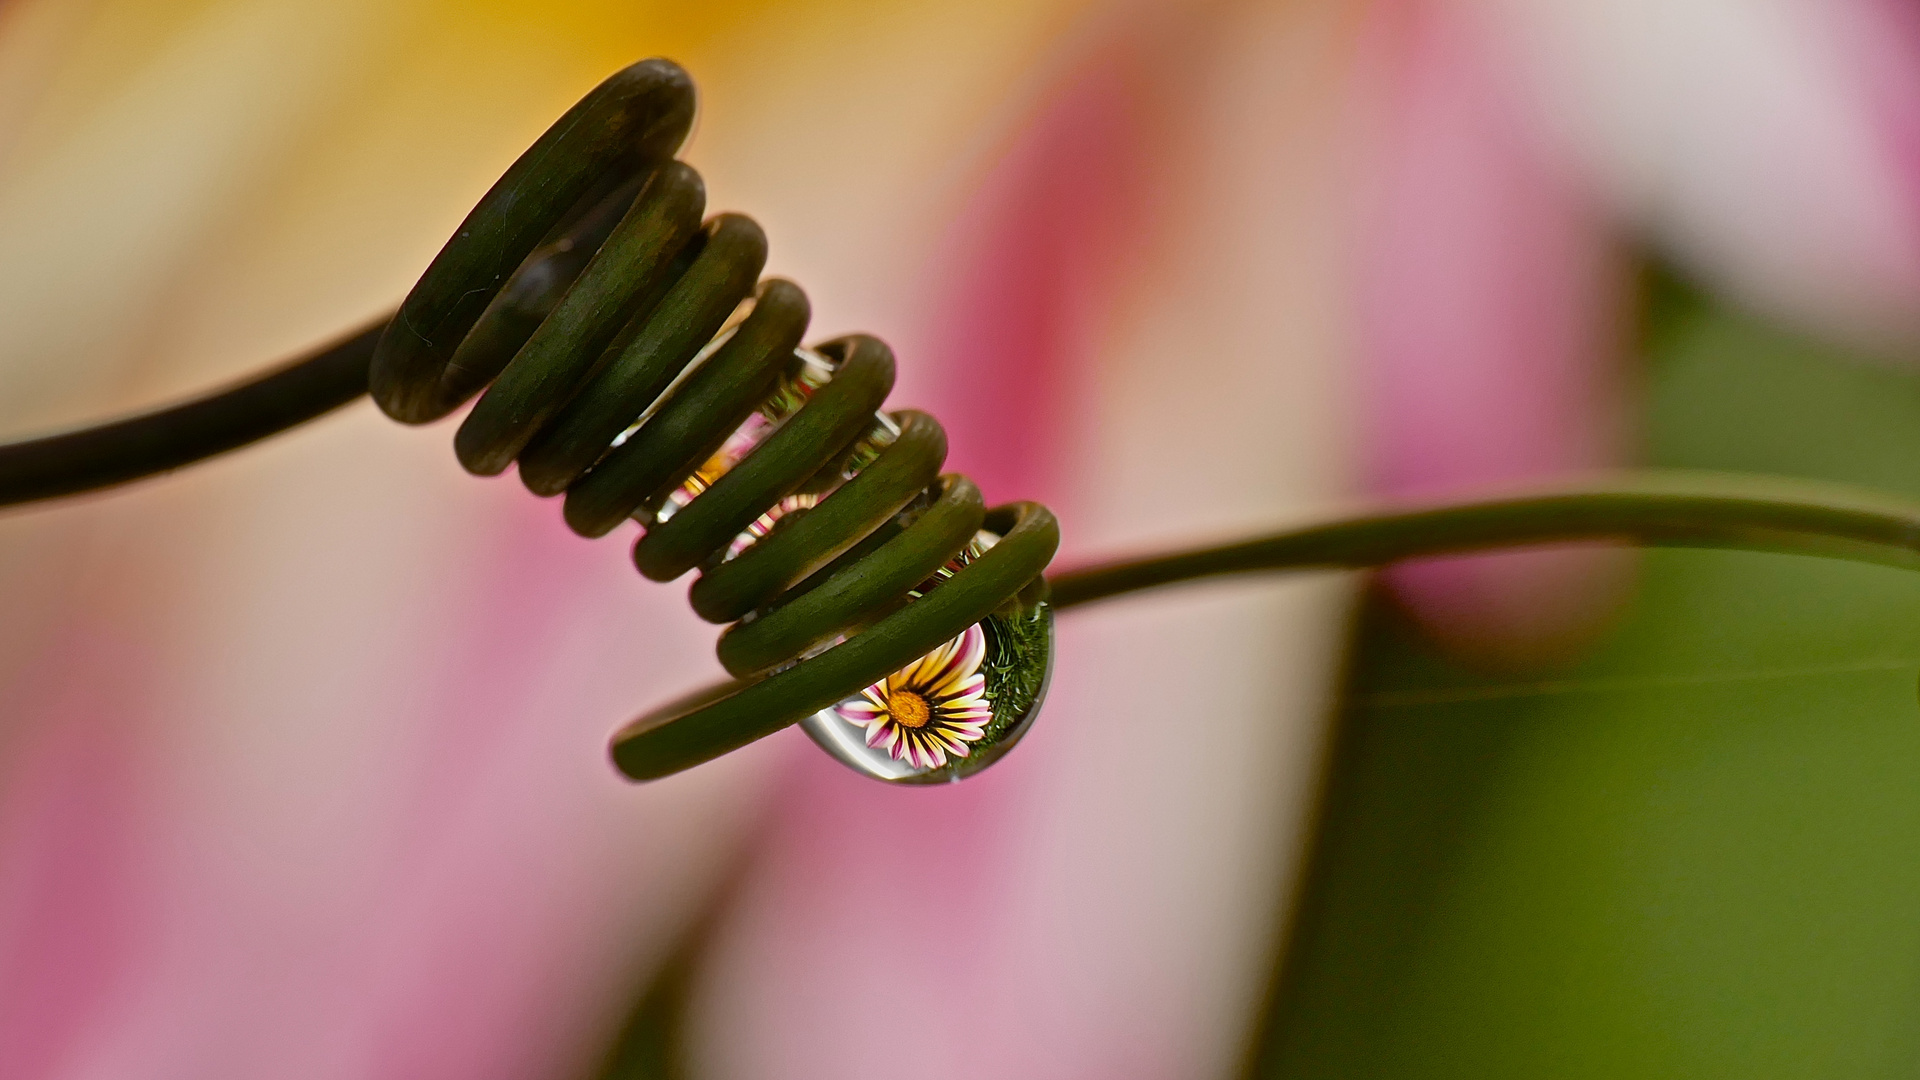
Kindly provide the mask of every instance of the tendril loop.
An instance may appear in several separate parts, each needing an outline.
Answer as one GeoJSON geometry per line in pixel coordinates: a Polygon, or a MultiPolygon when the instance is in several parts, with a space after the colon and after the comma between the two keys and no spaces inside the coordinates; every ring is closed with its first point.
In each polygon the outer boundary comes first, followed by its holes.
{"type": "Polygon", "coordinates": [[[1837,486],[1774,477],[1647,471],[1597,478],[1547,491],[1425,507],[1393,507],[1227,543],[1042,575],[1059,541],[1053,515],[1031,502],[988,508],[970,480],[941,472],[947,441],[937,421],[916,411],[877,413],[893,383],[893,357],[883,342],[859,334],[802,349],[809,304],[791,281],[759,280],[766,239],[751,219],[728,213],[703,220],[705,193],[697,172],[673,158],[695,115],[692,82],[675,64],[650,59],[614,75],[563,116],[480,201],[395,314],[231,387],[145,413],[0,445],[0,508],[107,488],[189,465],[307,422],[370,391],[388,415],[413,424],[440,419],[479,395],[454,440],[457,456],[472,472],[497,475],[512,464],[535,493],[564,496],[564,518],[580,534],[599,537],[630,518],[645,527],[633,555],[642,574],[662,582],[699,569],[689,598],[699,616],[723,624],[718,657],[735,679],[638,718],[613,737],[612,758],[632,778],[664,777],[798,722],[831,754],[873,777],[917,783],[955,779],[990,762],[1019,738],[1047,690],[1053,611],[1212,576],[1370,567],[1430,555],[1582,541],[1787,552],[1920,569],[1920,504],[1837,486]]]}
{"type": "Polygon", "coordinates": [[[633,555],[642,574],[660,582],[700,569],[689,599],[705,620],[731,623],[717,650],[735,682],[641,718],[615,736],[613,760],[636,780],[667,775],[717,756],[851,697],[1000,611],[1033,611],[1045,604],[1044,572],[1059,539],[1051,513],[1029,502],[988,509],[970,480],[940,473],[948,445],[938,421],[920,412],[878,413],[894,381],[894,356],[882,341],[856,334],[802,350],[810,305],[797,284],[761,277],[768,241],[752,219],[727,212],[704,219],[705,188],[696,170],[673,158],[694,119],[694,86],[679,66],[653,58],[614,74],[558,120],[481,199],[412,290],[374,349],[368,383],[385,413],[408,424],[439,420],[479,394],[454,439],[458,459],[472,473],[496,476],[512,464],[535,494],[564,497],[564,518],[578,534],[601,537],[629,518],[646,526],[633,555]],[[974,554],[983,528],[994,542],[974,554]]]}

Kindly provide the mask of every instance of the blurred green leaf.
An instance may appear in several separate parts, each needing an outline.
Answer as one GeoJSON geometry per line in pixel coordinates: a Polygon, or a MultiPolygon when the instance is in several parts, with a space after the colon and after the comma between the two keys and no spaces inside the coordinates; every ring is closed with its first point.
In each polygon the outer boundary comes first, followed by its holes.
{"type": "MultiPolygon", "coordinates": [[[[1484,677],[1450,666],[1381,603],[1367,613],[1311,871],[1254,1072],[1264,1077],[1867,1078],[1920,1073],[1920,574],[1760,553],[1649,551],[1637,604],[1602,649],[1576,670],[1534,682],[1484,677]]],[[[1650,464],[1825,477],[1920,497],[1920,379],[1860,361],[1691,298],[1666,295],[1653,309],[1648,419],[1650,464]]]]}

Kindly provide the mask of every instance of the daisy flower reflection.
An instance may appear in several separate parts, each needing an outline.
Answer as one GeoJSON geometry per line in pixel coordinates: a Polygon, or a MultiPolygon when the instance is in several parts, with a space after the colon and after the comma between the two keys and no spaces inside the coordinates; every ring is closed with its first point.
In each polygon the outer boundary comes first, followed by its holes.
{"type": "Polygon", "coordinates": [[[971,743],[980,740],[993,713],[980,669],[986,652],[985,633],[977,623],[952,640],[837,706],[835,711],[849,723],[865,728],[867,745],[886,749],[896,758],[921,768],[944,767],[949,756],[966,757],[971,743]]]}

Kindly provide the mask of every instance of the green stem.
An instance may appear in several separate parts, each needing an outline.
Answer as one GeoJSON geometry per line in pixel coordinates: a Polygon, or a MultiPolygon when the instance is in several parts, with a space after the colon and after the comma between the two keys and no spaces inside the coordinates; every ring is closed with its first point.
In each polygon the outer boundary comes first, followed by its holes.
{"type": "Polygon", "coordinates": [[[1128,593],[1210,577],[1257,572],[1369,568],[1413,558],[1506,548],[1597,541],[1653,546],[1725,548],[1807,554],[1920,570],[1920,505],[1838,485],[1775,478],[1701,472],[1663,471],[1624,474],[1570,488],[1467,503],[1389,510],[1276,533],[1224,545],[1101,564],[1051,576],[1054,607],[1062,610],[1128,593]]]}
{"type": "MultiPolygon", "coordinates": [[[[1119,595],[1204,578],[1256,572],[1374,567],[1406,559],[1500,548],[1586,542],[1727,548],[1798,553],[1920,569],[1920,504],[1829,484],[1727,474],[1641,472],[1554,491],[1467,503],[1384,511],[1217,546],[1116,562],[1057,574],[1049,579],[1054,607],[1063,610],[1119,595]]],[[[952,582],[842,645],[781,674],[657,711],[629,726],[616,740],[615,756],[630,776],[644,777],[674,772],[751,740],[900,665],[1034,579],[1053,552],[1052,516],[1020,503],[1032,534],[1017,544],[1011,534],[971,568],[978,589],[955,589],[952,582]],[[933,598],[980,600],[980,611],[947,612],[933,598]],[[1003,563],[1005,573],[988,581],[979,574],[1003,563]],[[945,619],[938,625],[905,625],[906,620],[945,619]]],[[[189,464],[292,426],[356,398],[365,388],[376,326],[303,360],[221,393],[118,422],[0,447],[0,506],[92,490],[189,464]]]]}
{"type": "Polygon", "coordinates": [[[249,444],[315,418],[366,394],[370,357],[387,320],[383,318],[308,355],[220,391],[138,415],[63,432],[0,445],[0,507],[29,503],[102,489],[170,471],[249,444]]]}

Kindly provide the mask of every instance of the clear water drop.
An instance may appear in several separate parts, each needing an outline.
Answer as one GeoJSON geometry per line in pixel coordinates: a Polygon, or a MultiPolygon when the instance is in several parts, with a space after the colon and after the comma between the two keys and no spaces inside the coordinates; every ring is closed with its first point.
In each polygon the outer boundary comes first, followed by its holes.
{"type": "Polygon", "coordinates": [[[1051,675],[1054,631],[1052,607],[1043,601],[1029,606],[1010,606],[995,613],[932,652],[858,693],[801,721],[802,728],[830,755],[862,774],[888,782],[922,784],[953,782],[974,774],[999,759],[1025,734],[1043,704],[1051,675]]]}

